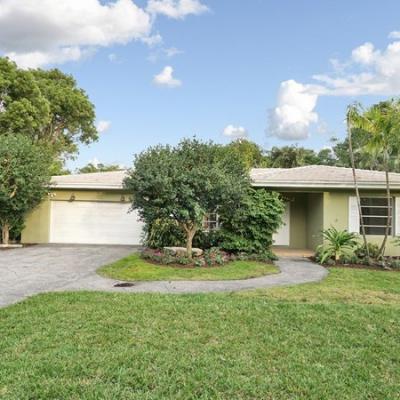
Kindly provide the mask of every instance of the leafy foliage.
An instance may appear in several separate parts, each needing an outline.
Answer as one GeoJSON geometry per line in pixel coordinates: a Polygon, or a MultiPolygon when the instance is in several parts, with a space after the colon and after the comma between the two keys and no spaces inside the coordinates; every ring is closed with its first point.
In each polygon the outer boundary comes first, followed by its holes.
{"type": "Polygon", "coordinates": [[[105,172],[118,171],[122,170],[121,166],[117,164],[106,164],[100,163],[96,164],[92,163],[88,163],[87,165],[79,169],[78,169],[77,173],[79,174],[88,173],[105,172]]]}
{"type": "Polygon", "coordinates": [[[240,203],[249,187],[249,177],[246,169],[240,159],[229,152],[224,147],[211,143],[200,142],[196,139],[185,139],[175,147],[159,145],[151,148],[137,156],[134,163],[134,167],[125,180],[125,186],[133,195],[133,202],[132,207],[137,210],[144,221],[151,226],[156,220],[174,220],[186,237],[187,252],[191,256],[192,240],[197,231],[201,229],[204,216],[211,211],[221,209],[235,209],[240,203]]]}
{"type": "Polygon", "coordinates": [[[248,169],[253,168],[257,168],[264,167],[268,166],[268,160],[260,146],[255,143],[245,139],[239,139],[232,142],[227,145],[227,150],[232,153],[237,155],[241,159],[248,169]]]}
{"type": "Polygon", "coordinates": [[[5,58],[0,58],[0,135],[21,134],[27,136],[31,141],[43,143],[50,147],[55,156],[70,155],[77,152],[77,143],[88,143],[97,140],[98,135],[94,124],[95,120],[94,107],[87,95],[82,89],[78,88],[76,82],[71,76],[67,75],[56,69],[52,70],[23,70],[18,68],[16,64],[5,58]]]}
{"type": "Polygon", "coordinates": [[[49,106],[49,118],[48,123],[41,126],[39,138],[47,143],[51,143],[57,154],[73,154],[77,152],[77,143],[81,143],[88,144],[98,139],[98,134],[95,125],[95,115],[94,106],[90,101],[85,91],[77,86],[75,79],[71,76],[65,74],[58,69],[46,70],[39,70],[32,70],[33,76],[42,95],[46,100],[49,106]]]}
{"type": "Polygon", "coordinates": [[[267,152],[267,166],[274,168],[292,168],[309,165],[335,165],[335,159],[334,155],[330,149],[324,149],[317,153],[313,149],[308,149],[294,145],[294,146],[273,147],[272,149],[267,152]]]}
{"type": "Polygon", "coordinates": [[[337,263],[345,256],[355,252],[355,250],[358,244],[357,235],[354,233],[349,232],[345,230],[341,231],[336,229],[334,226],[323,231],[322,234],[324,241],[324,243],[317,248],[317,260],[323,264],[332,259],[337,263]]]}
{"type": "Polygon", "coordinates": [[[260,254],[268,252],[273,242],[272,236],[277,230],[282,222],[281,218],[284,210],[284,205],[278,193],[268,191],[264,189],[249,189],[247,194],[236,208],[222,209],[220,215],[222,226],[221,230],[222,238],[221,247],[227,250],[235,252],[245,252],[251,254],[260,254]]]}
{"type": "Polygon", "coordinates": [[[44,147],[32,143],[30,139],[22,135],[10,135],[8,136],[0,135],[0,225],[2,226],[3,242],[7,244],[10,229],[16,228],[21,226],[25,214],[34,208],[40,202],[47,191],[50,178],[49,168],[52,161],[51,153],[44,147]]]}
{"type": "Polygon", "coordinates": [[[185,242],[185,235],[184,233],[175,220],[168,218],[159,218],[149,222],[145,226],[145,231],[144,244],[151,248],[158,249],[169,246],[182,246],[185,242]]]}

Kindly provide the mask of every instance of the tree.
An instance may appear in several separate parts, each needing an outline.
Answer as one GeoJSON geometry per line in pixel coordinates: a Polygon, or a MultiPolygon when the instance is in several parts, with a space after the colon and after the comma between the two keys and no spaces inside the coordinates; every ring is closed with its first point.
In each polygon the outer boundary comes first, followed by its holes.
{"type": "Polygon", "coordinates": [[[364,221],[362,211],[360,195],[356,172],[355,158],[354,156],[352,135],[355,128],[359,125],[360,117],[359,111],[357,105],[350,105],[347,110],[346,119],[348,138],[347,137],[348,142],[349,154],[352,171],[354,185],[356,194],[358,211],[360,216],[360,223],[363,240],[367,255],[368,262],[370,262],[370,258],[368,242],[366,236],[364,221]]]}
{"type": "Polygon", "coordinates": [[[114,164],[92,163],[88,163],[87,165],[77,170],[78,174],[88,173],[103,172],[119,171],[124,169],[119,165],[115,164],[114,164]]]}
{"type": "Polygon", "coordinates": [[[227,149],[238,155],[242,160],[248,169],[255,168],[259,168],[266,167],[268,162],[264,154],[262,149],[255,143],[245,139],[240,139],[231,142],[227,145],[227,149]]]}
{"type": "Polygon", "coordinates": [[[49,105],[49,122],[42,125],[39,134],[39,138],[52,145],[57,154],[63,154],[70,155],[76,153],[78,149],[77,144],[80,143],[89,144],[98,139],[98,134],[95,125],[95,113],[94,106],[90,101],[84,90],[78,87],[75,79],[71,76],[65,74],[58,69],[46,70],[37,69],[31,71],[34,78],[43,96],[47,101],[49,105]]]}
{"type": "Polygon", "coordinates": [[[10,229],[20,224],[26,214],[39,204],[48,189],[48,184],[50,180],[49,168],[52,161],[52,157],[50,151],[43,147],[33,143],[28,137],[19,134],[17,135],[0,135],[0,225],[2,229],[2,243],[8,246],[10,229]]]}
{"type": "MultiPolygon", "coordinates": [[[[380,161],[382,169],[385,173],[386,189],[386,193],[388,212],[386,223],[385,234],[379,252],[380,257],[384,254],[387,240],[389,234],[392,216],[390,181],[389,171],[392,169],[393,160],[398,160],[400,141],[400,100],[393,100],[384,101],[374,105],[367,109],[363,109],[359,103],[350,107],[351,112],[352,126],[362,132],[365,137],[365,143],[362,150],[373,159],[380,161]]],[[[349,142],[351,147],[351,139],[349,142]]]]}
{"type": "Polygon", "coordinates": [[[18,132],[32,139],[36,139],[43,127],[50,123],[50,107],[47,99],[43,96],[32,72],[19,69],[15,64],[4,58],[0,58],[0,135],[9,135],[18,132]]]}
{"type": "Polygon", "coordinates": [[[319,164],[319,159],[314,150],[308,149],[302,147],[294,146],[284,146],[282,147],[272,147],[272,149],[267,152],[268,165],[273,168],[293,168],[308,165],[312,165],[319,164]]]}
{"type": "Polygon", "coordinates": [[[76,82],[71,76],[67,75],[56,69],[47,71],[41,70],[23,70],[18,68],[16,64],[5,58],[0,58],[0,135],[8,135],[18,133],[27,136],[34,142],[45,144],[52,150],[56,158],[63,156],[70,156],[77,152],[77,143],[83,143],[87,144],[98,139],[98,135],[95,126],[95,116],[94,107],[87,95],[82,89],[78,88],[76,82]]]}
{"type": "Polygon", "coordinates": [[[196,139],[184,139],[176,147],[156,145],[135,157],[134,166],[125,180],[125,186],[133,195],[133,201],[132,208],[137,210],[147,225],[158,219],[162,220],[169,219],[174,221],[186,236],[187,257],[192,257],[192,247],[193,237],[201,228],[204,218],[207,213],[227,208],[233,209],[237,207],[251,184],[245,167],[239,158],[222,146],[211,143],[200,142],[196,139]]]}

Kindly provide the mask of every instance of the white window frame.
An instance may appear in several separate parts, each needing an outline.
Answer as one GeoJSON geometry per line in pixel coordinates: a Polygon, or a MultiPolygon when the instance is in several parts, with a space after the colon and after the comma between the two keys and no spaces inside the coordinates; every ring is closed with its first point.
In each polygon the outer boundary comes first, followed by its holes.
{"type": "Polygon", "coordinates": [[[203,220],[202,228],[203,232],[208,232],[215,231],[220,229],[220,225],[219,216],[217,212],[212,212],[206,214],[203,220]],[[215,224],[215,227],[211,228],[210,226],[211,224],[215,224]],[[211,218],[211,216],[216,216],[213,218],[211,218]]]}

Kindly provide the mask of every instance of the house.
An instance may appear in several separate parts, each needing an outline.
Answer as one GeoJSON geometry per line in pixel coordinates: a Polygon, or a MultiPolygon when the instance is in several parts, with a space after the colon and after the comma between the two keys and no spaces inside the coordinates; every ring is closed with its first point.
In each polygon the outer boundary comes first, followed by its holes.
{"type": "MultiPolygon", "coordinates": [[[[50,195],[28,216],[22,236],[22,243],[136,244],[140,244],[143,226],[136,212],[128,213],[132,198],[123,188],[124,171],[59,176],[52,178],[50,195]]],[[[307,166],[291,169],[269,168],[259,168],[251,170],[251,176],[254,187],[263,187],[280,192],[285,200],[284,224],[274,236],[275,244],[295,249],[314,249],[322,242],[321,231],[335,225],[337,229],[360,233],[360,221],[353,183],[352,170],[347,168],[324,166],[307,166]]],[[[380,243],[383,237],[388,209],[385,194],[385,177],[382,171],[357,170],[363,212],[367,234],[371,242],[380,243]]],[[[400,235],[400,174],[391,173],[390,177],[392,196],[392,216],[391,237],[400,235]]],[[[387,249],[387,254],[400,255],[400,248],[396,248],[389,237],[387,249]]]]}

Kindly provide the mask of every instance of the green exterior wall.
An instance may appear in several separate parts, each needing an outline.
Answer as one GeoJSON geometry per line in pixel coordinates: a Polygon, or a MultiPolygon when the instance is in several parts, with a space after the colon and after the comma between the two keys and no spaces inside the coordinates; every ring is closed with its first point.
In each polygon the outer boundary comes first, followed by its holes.
{"type": "Polygon", "coordinates": [[[306,248],[315,250],[322,242],[322,237],[321,233],[323,229],[324,219],[324,210],[323,203],[324,205],[323,193],[307,193],[307,219],[306,244],[306,248]]]}
{"type": "Polygon", "coordinates": [[[288,199],[290,206],[290,223],[289,240],[290,244],[289,247],[301,249],[306,247],[306,210],[307,204],[306,195],[298,193],[294,194],[287,194],[283,194],[284,198],[288,199]]]}
{"type": "Polygon", "coordinates": [[[42,244],[49,243],[50,237],[51,201],[67,201],[71,199],[71,196],[74,196],[76,201],[101,201],[120,202],[124,195],[125,201],[129,201],[129,195],[122,191],[106,191],[84,190],[52,190],[41,204],[28,215],[25,221],[25,227],[21,235],[21,242],[25,244],[42,244]]]}
{"type": "MultiPolygon", "coordinates": [[[[290,248],[299,249],[310,249],[315,250],[318,245],[322,243],[321,231],[333,226],[341,230],[348,229],[349,209],[348,211],[349,196],[354,196],[354,192],[350,191],[311,192],[307,193],[285,191],[281,194],[290,204],[290,248]]],[[[50,237],[51,201],[69,201],[73,195],[76,201],[104,201],[119,202],[123,200],[129,201],[129,194],[123,191],[75,190],[63,190],[59,189],[51,191],[46,199],[31,213],[27,217],[21,239],[22,243],[48,243],[50,237]]],[[[400,248],[393,245],[392,237],[389,237],[387,245],[386,255],[400,256],[400,248]]],[[[368,236],[369,242],[380,244],[382,240],[382,236],[368,236]]],[[[363,192],[362,195],[369,196],[383,195],[383,192],[363,192]]],[[[392,196],[400,196],[400,192],[395,192],[392,196]]]]}
{"type": "MultiPolygon", "coordinates": [[[[328,229],[329,227],[333,226],[340,230],[348,229],[349,211],[349,197],[354,196],[354,192],[328,192],[324,194],[324,202],[323,206],[324,210],[324,229],[328,229]]],[[[393,235],[388,238],[385,255],[400,256],[400,247],[394,246],[393,243],[393,235]]],[[[369,242],[378,244],[379,246],[382,242],[383,236],[372,235],[368,235],[367,238],[369,242]]],[[[384,192],[360,192],[361,196],[384,196],[384,192]]],[[[392,196],[400,196],[400,192],[393,192],[392,196]]],[[[394,215],[394,216],[396,220],[396,215],[394,215]]]]}

